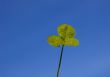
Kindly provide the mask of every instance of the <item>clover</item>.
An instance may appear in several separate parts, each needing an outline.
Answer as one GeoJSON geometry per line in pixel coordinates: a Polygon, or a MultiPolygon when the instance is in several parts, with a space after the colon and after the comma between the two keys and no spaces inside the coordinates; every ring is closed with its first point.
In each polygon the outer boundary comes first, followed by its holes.
{"type": "Polygon", "coordinates": [[[66,24],[62,24],[60,25],[59,25],[57,29],[58,35],[53,35],[48,37],[48,43],[53,46],[55,47],[59,47],[62,46],[60,57],[59,61],[58,68],[57,72],[56,77],[59,77],[59,73],[62,59],[63,52],[64,46],[78,46],[79,45],[79,41],[75,38],[76,32],[74,28],[70,25],[66,24]]]}

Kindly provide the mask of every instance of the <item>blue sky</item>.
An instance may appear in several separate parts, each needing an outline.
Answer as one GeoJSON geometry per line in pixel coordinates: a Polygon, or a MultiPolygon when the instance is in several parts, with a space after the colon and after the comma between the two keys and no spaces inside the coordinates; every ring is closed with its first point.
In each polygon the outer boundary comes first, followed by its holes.
{"type": "Polygon", "coordinates": [[[57,66],[61,48],[55,48],[51,46],[47,43],[47,37],[50,35],[56,34],[57,36],[57,32],[56,30],[59,24],[64,23],[70,24],[71,25],[75,28],[77,33],[76,38],[78,38],[80,42],[80,46],[76,47],[66,47],[64,48],[64,52],[60,75],[60,77],[110,77],[110,0],[1,0],[0,3],[0,77],[56,77],[56,74],[57,66]]]}

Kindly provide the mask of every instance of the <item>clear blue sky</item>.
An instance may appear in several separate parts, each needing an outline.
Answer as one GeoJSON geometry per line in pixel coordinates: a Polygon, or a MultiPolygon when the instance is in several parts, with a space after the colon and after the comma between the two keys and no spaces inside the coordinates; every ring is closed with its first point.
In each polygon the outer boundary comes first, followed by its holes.
{"type": "Polygon", "coordinates": [[[61,68],[60,77],[110,77],[110,0],[0,0],[0,77],[56,77],[56,73],[58,60],[59,59],[60,51],[61,48],[55,48],[51,46],[47,43],[47,37],[50,35],[57,34],[56,30],[58,25],[62,23],[69,23],[67,24],[73,25],[76,30],[77,33],[76,37],[80,40],[80,46],[76,47],[65,47],[64,52],[62,64],[61,68]]]}

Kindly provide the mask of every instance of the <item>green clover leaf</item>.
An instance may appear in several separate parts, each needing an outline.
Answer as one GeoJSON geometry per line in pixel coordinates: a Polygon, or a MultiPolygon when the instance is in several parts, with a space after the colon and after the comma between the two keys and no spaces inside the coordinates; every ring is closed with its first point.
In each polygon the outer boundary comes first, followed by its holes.
{"type": "Polygon", "coordinates": [[[60,36],[53,35],[48,37],[48,43],[53,46],[58,47],[61,45],[68,46],[78,46],[79,45],[79,41],[75,38],[74,38],[76,33],[74,28],[71,26],[67,24],[62,24],[58,26],[57,31],[59,35],[60,36]]]}
{"type": "Polygon", "coordinates": [[[53,36],[49,36],[48,39],[48,43],[53,46],[58,47],[62,44],[62,40],[60,36],[59,36],[51,35],[53,36]]]}
{"type": "Polygon", "coordinates": [[[75,33],[76,35],[75,29],[70,25],[66,24],[62,24],[58,26],[57,31],[59,36],[53,35],[48,37],[48,43],[53,46],[56,47],[60,47],[62,44],[62,47],[60,57],[57,71],[56,76],[57,77],[59,77],[59,73],[62,59],[63,52],[64,46],[78,46],[79,45],[79,41],[75,38],[75,33]]]}
{"type": "Polygon", "coordinates": [[[63,24],[59,25],[59,27],[57,29],[59,35],[63,38],[69,38],[74,37],[76,33],[75,34],[75,29],[71,26],[67,24],[63,24]]]}

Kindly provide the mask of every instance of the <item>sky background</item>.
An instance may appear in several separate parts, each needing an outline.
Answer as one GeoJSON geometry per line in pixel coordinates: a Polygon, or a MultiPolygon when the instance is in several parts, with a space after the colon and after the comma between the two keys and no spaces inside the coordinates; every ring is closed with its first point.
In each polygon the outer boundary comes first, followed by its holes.
{"type": "Polygon", "coordinates": [[[60,52],[61,48],[57,48],[50,46],[47,42],[47,37],[50,35],[57,35],[57,31],[56,31],[59,24],[66,23],[71,25],[76,29],[77,35],[76,33],[76,38],[80,40],[80,45],[77,47],[65,47],[63,57],[60,74],[60,77],[110,77],[110,0],[0,0],[0,77],[56,77],[56,74],[60,52]]]}

